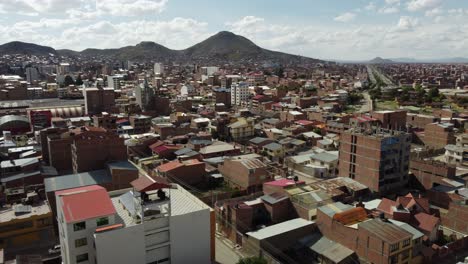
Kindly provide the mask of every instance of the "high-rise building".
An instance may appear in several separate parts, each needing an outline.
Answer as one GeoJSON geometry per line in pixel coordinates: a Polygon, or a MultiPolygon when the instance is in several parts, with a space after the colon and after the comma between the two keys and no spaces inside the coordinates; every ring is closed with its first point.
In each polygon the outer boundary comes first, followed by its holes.
{"type": "Polygon", "coordinates": [[[231,104],[239,106],[248,104],[250,97],[250,93],[248,84],[244,82],[239,82],[241,83],[236,83],[231,85],[231,104]]]}
{"type": "Polygon", "coordinates": [[[374,192],[386,193],[406,185],[408,181],[409,160],[411,139],[411,134],[400,131],[377,129],[369,130],[358,128],[353,128],[343,132],[340,139],[339,166],[339,176],[351,178],[367,186],[374,192]]]}
{"type": "Polygon", "coordinates": [[[133,190],[125,190],[108,193],[102,187],[95,185],[70,189],[56,192],[57,215],[63,264],[85,263],[102,263],[124,264],[131,263],[211,263],[214,259],[214,218],[213,211],[191,194],[179,186],[155,181],[144,176],[132,182],[133,190]]]}
{"type": "Polygon", "coordinates": [[[116,90],[120,90],[121,88],[120,81],[123,80],[124,76],[122,75],[112,75],[107,77],[107,81],[108,87],[113,88],[116,90]]]}
{"type": "Polygon", "coordinates": [[[154,66],[154,74],[157,75],[164,75],[164,65],[161,63],[155,63],[154,66]]]}
{"type": "Polygon", "coordinates": [[[32,83],[39,80],[39,76],[37,68],[33,67],[29,67],[27,68],[26,69],[26,79],[28,83],[32,83]]]}

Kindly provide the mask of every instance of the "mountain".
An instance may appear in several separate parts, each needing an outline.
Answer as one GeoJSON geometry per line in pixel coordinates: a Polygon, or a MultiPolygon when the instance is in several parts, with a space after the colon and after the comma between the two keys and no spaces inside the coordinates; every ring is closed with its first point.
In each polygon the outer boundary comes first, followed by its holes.
{"type": "Polygon", "coordinates": [[[389,59],[384,59],[380,57],[377,57],[373,59],[367,62],[367,63],[372,64],[394,64],[395,62],[389,59]]]}
{"type": "Polygon", "coordinates": [[[57,54],[56,50],[50,47],[37,45],[35,44],[22,42],[18,41],[13,41],[15,42],[11,42],[1,45],[0,46],[0,55],[22,54],[27,55],[32,55],[47,56],[50,54],[57,54]]]}
{"type": "MultiPolygon", "coordinates": [[[[122,60],[150,61],[159,60],[163,61],[172,60],[181,62],[200,61],[208,61],[212,62],[221,61],[267,61],[279,63],[319,63],[323,61],[306,57],[268,50],[258,46],[250,40],[246,38],[227,31],[222,31],[197,44],[183,50],[173,50],[156,43],[147,41],[142,42],[134,46],[129,46],[113,49],[86,49],[80,52],[69,50],[60,50],[56,51],[48,47],[42,47],[45,49],[51,49],[51,53],[63,56],[76,57],[104,57],[122,60]]],[[[19,46],[14,53],[21,53],[22,49],[19,46]]],[[[23,50],[30,50],[26,46],[23,50]]],[[[1,46],[12,45],[10,43],[1,46]]],[[[14,52],[4,52],[10,54],[14,52]]],[[[34,45],[38,47],[43,46],[34,45]]],[[[45,55],[48,53],[41,53],[45,55]]]]}

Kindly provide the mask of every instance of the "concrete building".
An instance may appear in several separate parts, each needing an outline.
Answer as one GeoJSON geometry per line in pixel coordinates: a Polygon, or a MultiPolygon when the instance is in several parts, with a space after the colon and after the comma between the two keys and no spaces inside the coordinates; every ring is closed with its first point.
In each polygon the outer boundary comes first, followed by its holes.
{"type": "Polygon", "coordinates": [[[61,64],[57,65],[57,75],[64,75],[69,73],[70,71],[70,64],[68,63],[59,63],[61,64]]]}
{"type": "Polygon", "coordinates": [[[406,185],[408,181],[409,160],[411,139],[411,135],[405,132],[393,131],[379,129],[371,131],[358,128],[354,128],[341,133],[339,159],[339,176],[351,178],[367,186],[374,192],[391,192],[406,185]]]}
{"type": "Polygon", "coordinates": [[[107,77],[107,84],[109,88],[113,88],[115,90],[119,90],[121,89],[121,85],[120,82],[124,79],[124,75],[112,75],[107,77]]]}
{"type": "Polygon", "coordinates": [[[132,182],[133,190],[125,190],[108,193],[101,187],[97,185],[77,188],[56,192],[59,224],[60,240],[62,248],[62,260],[66,263],[112,263],[116,264],[139,263],[210,263],[214,258],[214,216],[212,210],[186,191],[177,185],[171,186],[165,183],[159,183],[145,176],[132,182]]]}
{"type": "Polygon", "coordinates": [[[250,97],[250,93],[248,84],[244,82],[239,82],[241,83],[236,83],[231,85],[231,105],[241,106],[242,105],[246,105],[249,103],[250,97]]]}
{"type": "Polygon", "coordinates": [[[254,119],[239,118],[237,121],[228,125],[229,134],[232,139],[232,140],[236,141],[248,139],[254,136],[254,119]]]}
{"type": "Polygon", "coordinates": [[[31,84],[32,83],[39,80],[39,74],[37,68],[33,67],[27,67],[25,71],[26,77],[26,81],[31,84]]]}
{"type": "Polygon", "coordinates": [[[133,128],[133,133],[138,134],[140,134],[148,132],[151,130],[152,123],[151,122],[151,118],[150,116],[140,115],[133,115],[135,116],[130,116],[129,119],[130,124],[133,128]]]}
{"type": "Polygon", "coordinates": [[[464,133],[466,134],[459,135],[456,140],[456,144],[454,145],[452,144],[448,144],[445,148],[445,158],[447,163],[465,167],[468,167],[468,133],[464,133]]]}

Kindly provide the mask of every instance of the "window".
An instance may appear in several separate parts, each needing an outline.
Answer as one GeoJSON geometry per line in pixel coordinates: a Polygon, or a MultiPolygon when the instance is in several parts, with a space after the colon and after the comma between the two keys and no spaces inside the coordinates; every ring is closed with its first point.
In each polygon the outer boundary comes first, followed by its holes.
{"type": "Polygon", "coordinates": [[[78,222],[80,223],[76,223],[73,225],[74,231],[78,231],[86,229],[86,223],[84,222],[78,222]]]}
{"type": "Polygon", "coordinates": [[[82,246],[86,246],[87,244],[87,238],[79,238],[81,239],[76,239],[75,242],[75,248],[82,247],[82,246]]]}
{"type": "Polygon", "coordinates": [[[85,254],[77,255],[76,258],[76,262],[78,263],[86,261],[88,261],[88,255],[86,252],[85,254]]]}
{"type": "Polygon", "coordinates": [[[408,240],[404,240],[403,243],[403,247],[406,247],[410,245],[410,239],[406,239],[408,240]]]}
{"type": "Polygon", "coordinates": [[[390,245],[390,252],[393,252],[398,250],[399,248],[399,243],[394,244],[390,245]]]}
{"type": "Polygon", "coordinates": [[[109,220],[108,217],[103,217],[96,220],[96,222],[98,227],[100,226],[107,225],[109,224],[109,220]]]}

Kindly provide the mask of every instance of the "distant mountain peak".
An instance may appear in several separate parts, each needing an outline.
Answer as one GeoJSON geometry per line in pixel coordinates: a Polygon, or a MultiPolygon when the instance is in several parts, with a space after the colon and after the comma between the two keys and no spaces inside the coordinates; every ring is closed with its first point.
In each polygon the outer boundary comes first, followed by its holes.
{"type": "Polygon", "coordinates": [[[395,62],[389,59],[385,59],[381,57],[377,57],[373,59],[368,62],[368,63],[373,64],[391,64],[395,63],[395,62]]]}

